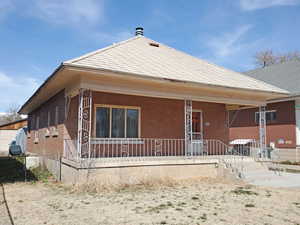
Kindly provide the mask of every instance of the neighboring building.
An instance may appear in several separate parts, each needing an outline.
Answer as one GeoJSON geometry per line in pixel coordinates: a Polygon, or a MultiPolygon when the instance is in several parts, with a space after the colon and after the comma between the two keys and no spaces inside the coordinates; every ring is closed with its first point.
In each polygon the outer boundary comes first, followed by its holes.
{"type": "MultiPolygon", "coordinates": [[[[283,89],[287,90],[291,93],[289,97],[278,98],[271,100],[269,100],[266,108],[267,140],[267,144],[274,143],[276,148],[285,149],[294,149],[298,146],[300,146],[300,72],[300,61],[295,60],[258,69],[245,72],[248,76],[265,82],[283,89]]],[[[231,112],[231,117],[230,140],[239,139],[259,139],[258,112],[258,108],[252,108],[250,109],[244,109],[231,112]]]]}
{"type": "MultiPolygon", "coordinates": [[[[246,76],[204,61],[147,38],[141,34],[127,40],[62,63],[21,108],[20,113],[28,115],[28,151],[52,158],[59,156],[75,161],[87,158],[133,157],[156,156],[181,156],[205,153],[212,154],[216,150],[206,145],[205,150],[203,140],[214,139],[227,144],[229,139],[229,129],[227,125],[227,105],[259,106],[265,104],[266,100],[287,96],[288,92],[284,90],[246,76]]],[[[218,154],[225,154],[224,150],[219,150],[218,154]]]]}
{"type": "Polygon", "coordinates": [[[0,125],[0,155],[8,155],[9,151],[9,144],[10,144],[12,140],[14,140],[18,129],[27,126],[27,119],[23,119],[19,120],[3,124],[0,125]]]}

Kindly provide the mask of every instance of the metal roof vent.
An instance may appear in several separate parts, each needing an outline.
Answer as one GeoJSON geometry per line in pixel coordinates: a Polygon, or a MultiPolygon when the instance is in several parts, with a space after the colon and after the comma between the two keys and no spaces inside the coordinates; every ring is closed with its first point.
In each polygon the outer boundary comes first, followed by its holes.
{"type": "Polygon", "coordinates": [[[135,34],[136,36],[141,35],[143,36],[144,34],[144,29],[141,27],[136,27],[136,31],[135,34]]]}
{"type": "Polygon", "coordinates": [[[149,45],[155,47],[159,47],[159,44],[158,43],[150,42],[149,45]]]}

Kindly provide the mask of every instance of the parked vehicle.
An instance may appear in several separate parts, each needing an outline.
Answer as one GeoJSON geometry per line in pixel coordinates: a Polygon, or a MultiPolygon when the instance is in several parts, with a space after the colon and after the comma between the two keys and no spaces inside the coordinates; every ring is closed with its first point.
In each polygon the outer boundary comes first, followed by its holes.
{"type": "Polygon", "coordinates": [[[27,131],[27,127],[23,127],[18,130],[16,135],[15,140],[12,141],[9,145],[9,154],[13,156],[21,155],[26,153],[26,145],[27,131]]]}

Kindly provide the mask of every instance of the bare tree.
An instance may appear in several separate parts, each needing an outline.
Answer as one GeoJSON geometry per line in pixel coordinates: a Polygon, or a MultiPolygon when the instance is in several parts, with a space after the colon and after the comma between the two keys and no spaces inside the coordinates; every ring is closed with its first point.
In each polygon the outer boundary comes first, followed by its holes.
{"type": "Polygon", "coordinates": [[[21,115],[19,113],[18,115],[18,110],[19,106],[17,105],[11,105],[8,109],[4,115],[0,116],[0,124],[8,123],[11,122],[22,119],[21,115]]]}
{"type": "Polygon", "coordinates": [[[300,60],[300,52],[297,51],[285,53],[283,54],[274,54],[272,50],[265,50],[257,53],[256,53],[255,57],[255,61],[256,65],[263,67],[268,66],[275,64],[281,63],[293,60],[300,60]]]}
{"type": "Polygon", "coordinates": [[[271,65],[276,63],[276,57],[273,52],[272,50],[263,50],[265,51],[261,51],[257,53],[256,52],[255,59],[255,63],[259,66],[263,67],[271,65]]]}

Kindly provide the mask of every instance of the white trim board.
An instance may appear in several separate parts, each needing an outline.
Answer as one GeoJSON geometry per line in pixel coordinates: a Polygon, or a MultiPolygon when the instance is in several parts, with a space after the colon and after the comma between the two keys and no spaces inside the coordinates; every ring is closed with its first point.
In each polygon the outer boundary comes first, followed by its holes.
{"type": "Polygon", "coordinates": [[[144,90],[140,89],[135,89],[135,90],[122,87],[105,85],[97,84],[84,83],[86,82],[79,84],[80,88],[82,88],[89,89],[95,91],[113,93],[131,95],[133,95],[151,97],[164,98],[173,99],[177,99],[181,100],[188,99],[195,101],[210,102],[224,104],[236,104],[245,105],[258,106],[265,105],[265,102],[258,101],[252,100],[253,101],[247,100],[243,100],[230,98],[214,97],[206,96],[202,96],[186,95],[180,94],[155,91],[144,90]]]}

